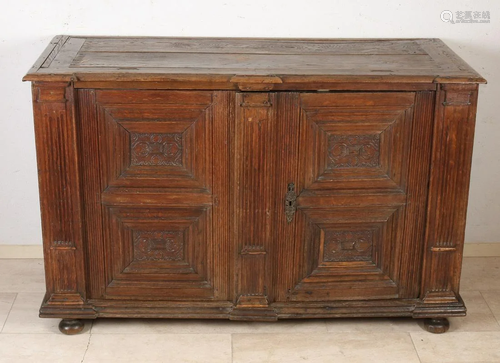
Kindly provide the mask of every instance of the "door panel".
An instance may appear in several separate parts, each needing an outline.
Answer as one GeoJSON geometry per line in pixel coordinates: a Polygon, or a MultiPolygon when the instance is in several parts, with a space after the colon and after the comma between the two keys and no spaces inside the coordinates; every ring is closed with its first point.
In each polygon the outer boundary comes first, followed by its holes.
{"type": "Polygon", "coordinates": [[[404,206],[395,206],[362,208],[344,207],[298,209],[297,220],[299,233],[297,237],[300,251],[296,274],[297,281],[301,281],[290,291],[289,300],[322,300],[395,298],[398,293],[397,285],[392,272],[397,269],[396,246],[401,237],[404,211],[404,206]]]}
{"type": "Polygon", "coordinates": [[[299,160],[296,190],[297,211],[291,223],[294,229],[294,236],[277,236],[278,243],[283,244],[282,253],[277,258],[276,273],[289,275],[277,281],[276,292],[277,301],[313,301],[404,298],[417,297],[419,280],[412,275],[418,275],[423,236],[414,226],[425,218],[426,196],[424,192],[427,182],[430,148],[425,139],[432,132],[432,92],[419,94],[407,93],[334,93],[322,94],[304,93],[299,95],[299,106],[288,110],[292,115],[298,112],[300,121],[299,160]]]}
{"type": "Polygon", "coordinates": [[[211,229],[208,225],[211,216],[209,208],[192,207],[170,208],[133,208],[106,206],[104,222],[107,226],[104,240],[108,266],[110,266],[109,275],[111,281],[106,288],[106,298],[114,298],[147,296],[153,299],[181,299],[213,298],[213,286],[209,283],[210,273],[207,268],[209,262],[213,257],[211,249],[211,229]]]}
{"type": "Polygon", "coordinates": [[[81,115],[82,145],[90,145],[98,149],[100,153],[87,153],[82,161],[86,187],[85,200],[91,210],[85,215],[90,221],[87,233],[89,253],[102,262],[89,265],[91,298],[155,300],[229,300],[230,296],[229,193],[229,147],[227,140],[230,121],[230,108],[234,103],[230,92],[135,91],[79,90],[79,102],[88,104],[80,108],[94,111],[81,115]]]}
{"type": "Polygon", "coordinates": [[[236,303],[235,314],[273,314],[272,301],[311,301],[406,298],[417,297],[426,205],[434,92],[337,93],[144,91],[78,90],[80,140],[83,158],[81,162],[85,204],[86,238],[89,255],[90,297],[96,299],[212,300],[231,300],[236,303]],[[285,198],[292,182],[295,188],[297,211],[291,216],[286,214],[285,198]]]}
{"type": "Polygon", "coordinates": [[[302,157],[301,176],[305,189],[317,191],[339,189],[404,189],[406,174],[406,163],[408,152],[408,142],[411,126],[414,97],[414,93],[396,93],[380,94],[374,93],[340,94],[305,94],[300,97],[301,117],[301,132],[300,153],[302,157]]]}
{"type": "MultiPolygon", "coordinates": [[[[100,128],[100,148],[102,152],[102,162],[108,186],[127,187],[190,188],[208,189],[211,182],[211,166],[213,162],[211,155],[212,115],[211,101],[207,98],[204,103],[192,103],[192,98],[182,100],[178,92],[151,93],[147,91],[135,92],[139,98],[132,102],[122,103],[133,97],[125,96],[123,100],[116,96],[116,91],[97,91],[96,98],[100,128]]],[[[194,94],[194,101],[201,102],[194,94]]]]}

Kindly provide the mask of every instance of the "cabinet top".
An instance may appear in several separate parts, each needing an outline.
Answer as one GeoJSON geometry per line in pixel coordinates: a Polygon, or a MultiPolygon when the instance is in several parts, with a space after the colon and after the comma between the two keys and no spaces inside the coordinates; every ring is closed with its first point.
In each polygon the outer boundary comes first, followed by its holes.
{"type": "Polygon", "coordinates": [[[23,79],[29,81],[64,81],[105,82],[127,81],[132,82],[183,82],[204,84],[211,89],[222,83],[259,84],[288,83],[296,84],[305,83],[382,82],[432,83],[486,83],[484,79],[439,39],[305,39],[209,38],[131,37],[101,37],[61,36],[55,37],[23,79]]]}

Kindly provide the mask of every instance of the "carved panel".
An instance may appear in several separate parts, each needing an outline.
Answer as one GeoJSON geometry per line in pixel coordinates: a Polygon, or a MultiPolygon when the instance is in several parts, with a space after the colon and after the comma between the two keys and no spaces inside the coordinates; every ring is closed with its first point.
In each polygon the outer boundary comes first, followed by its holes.
{"type": "Polygon", "coordinates": [[[329,230],[325,232],[323,257],[323,261],[328,262],[353,261],[371,261],[372,257],[373,237],[373,230],[345,231],[329,230]]]}
{"type": "Polygon", "coordinates": [[[300,94],[301,104],[301,136],[300,148],[301,162],[299,174],[306,190],[368,189],[405,189],[408,156],[410,151],[410,144],[407,139],[412,126],[412,109],[414,101],[414,93],[396,93],[384,96],[364,93],[349,94],[345,93],[327,94],[300,94]]]}
{"type": "Polygon", "coordinates": [[[378,167],[380,163],[380,134],[374,134],[372,135],[330,135],[328,141],[328,168],[371,167],[378,167]]]}
{"type": "Polygon", "coordinates": [[[106,172],[104,183],[108,186],[123,187],[193,188],[211,190],[209,174],[212,170],[212,128],[214,123],[211,105],[202,103],[211,101],[211,94],[207,92],[198,93],[184,92],[168,92],[152,93],[148,91],[119,91],[102,90],[96,92],[96,101],[100,136],[99,141],[99,148],[106,172]]]}
{"type": "Polygon", "coordinates": [[[182,138],[182,134],[178,133],[169,134],[149,133],[132,133],[130,138],[131,146],[131,165],[148,166],[182,166],[183,147],[182,138]]]}
{"type": "Polygon", "coordinates": [[[299,227],[296,232],[302,243],[294,244],[295,254],[292,260],[295,264],[295,277],[292,285],[288,285],[288,293],[283,300],[290,301],[313,301],[359,299],[375,295],[379,298],[393,298],[399,295],[400,283],[396,278],[394,271],[397,271],[399,262],[398,247],[404,227],[404,206],[361,206],[364,196],[357,196],[353,204],[361,205],[357,207],[341,205],[324,208],[314,208],[299,206],[296,217],[299,227]]]}
{"type": "Polygon", "coordinates": [[[141,260],[164,261],[180,261],[184,259],[184,240],[182,231],[134,231],[134,260],[141,260]]]}
{"type": "MultiPolygon", "coordinates": [[[[106,267],[110,277],[104,292],[106,297],[132,296],[139,298],[145,296],[154,299],[185,299],[185,291],[190,290],[190,299],[212,299],[214,295],[213,282],[209,280],[210,257],[214,254],[209,250],[213,246],[211,237],[212,231],[208,219],[211,211],[204,207],[184,207],[140,208],[106,205],[105,211],[107,223],[104,244],[106,267]]],[[[213,257],[216,264],[217,258],[213,257]]]]}

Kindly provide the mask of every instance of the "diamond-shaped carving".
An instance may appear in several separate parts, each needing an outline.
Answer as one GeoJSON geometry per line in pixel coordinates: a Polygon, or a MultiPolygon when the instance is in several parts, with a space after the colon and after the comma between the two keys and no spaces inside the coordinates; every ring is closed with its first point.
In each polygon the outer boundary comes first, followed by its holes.
{"type": "Polygon", "coordinates": [[[182,134],[177,133],[169,134],[147,133],[131,133],[130,141],[131,143],[131,165],[148,166],[182,166],[182,157],[183,151],[182,138],[182,134]]]}
{"type": "Polygon", "coordinates": [[[371,135],[330,135],[328,139],[328,168],[341,168],[364,167],[378,167],[380,163],[380,134],[373,134],[371,135]]]}
{"type": "Polygon", "coordinates": [[[328,230],[325,232],[324,243],[324,253],[323,260],[326,262],[363,261],[371,261],[372,257],[373,237],[373,230],[360,230],[350,231],[328,230]]]}
{"type": "Polygon", "coordinates": [[[183,231],[134,231],[134,260],[141,260],[166,261],[180,261],[184,259],[184,250],[183,231]]]}

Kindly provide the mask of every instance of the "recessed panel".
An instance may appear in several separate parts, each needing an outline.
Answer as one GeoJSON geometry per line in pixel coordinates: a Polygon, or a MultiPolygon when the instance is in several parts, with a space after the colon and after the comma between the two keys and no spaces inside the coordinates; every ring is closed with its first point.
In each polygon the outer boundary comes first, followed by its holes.
{"type": "Polygon", "coordinates": [[[124,92],[124,98],[131,101],[126,103],[114,103],[119,100],[114,91],[100,91],[99,96],[98,111],[101,135],[100,140],[106,184],[115,187],[124,187],[193,188],[210,190],[210,175],[212,168],[212,127],[211,104],[188,104],[192,101],[197,101],[196,96],[191,100],[188,93],[173,92],[171,97],[167,94],[152,94],[146,91],[124,92]],[[130,99],[135,94],[136,99],[130,99]]]}
{"type": "Polygon", "coordinates": [[[388,93],[385,98],[371,94],[333,94],[305,94],[301,96],[302,118],[301,117],[302,141],[300,146],[301,160],[300,175],[307,190],[320,191],[344,189],[381,189],[404,190],[406,182],[407,162],[410,150],[408,140],[411,129],[413,100],[414,94],[388,93]]]}
{"type": "Polygon", "coordinates": [[[298,211],[299,234],[296,238],[301,242],[296,247],[296,255],[301,257],[295,262],[298,273],[294,288],[288,293],[288,300],[309,301],[390,298],[397,298],[399,285],[393,275],[398,265],[398,242],[401,237],[404,224],[402,220],[405,207],[396,205],[384,207],[332,207],[327,209],[303,208],[298,211]]]}
{"type": "Polygon", "coordinates": [[[211,211],[208,207],[190,207],[176,208],[160,207],[139,208],[107,206],[106,211],[108,225],[106,229],[105,246],[108,261],[107,265],[110,281],[105,292],[108,298],[119,296],[137,297],[144,296],[151,289],[155,289],[154,299],[168,298],[169,299],[182,298],[181,288],[192,290],[191,298],[201,299],[213,296],[213,288],[209,280],[210,273],[207,268],[212,255],[212,239],[208,221],[211,211]]]}

